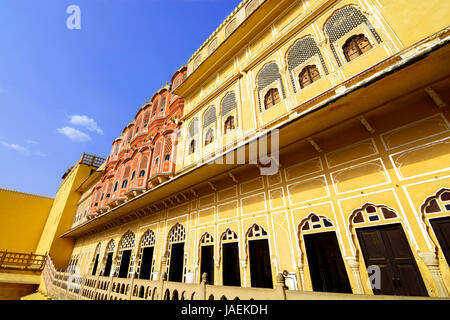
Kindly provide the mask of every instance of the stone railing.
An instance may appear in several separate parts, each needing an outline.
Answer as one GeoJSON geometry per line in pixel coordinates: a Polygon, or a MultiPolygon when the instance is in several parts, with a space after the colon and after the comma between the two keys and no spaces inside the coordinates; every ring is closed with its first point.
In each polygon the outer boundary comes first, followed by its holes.
{"type": "Polygon", "coordinates": [[[393,296],[350,294],[319,292],[288,290],[285,284],[284,278],[280,273],[277,278],[277,284],[275,288],[257,288],[208,285],[206,273],[202,276],[202,283],[192,284],[167,281],[167,276],[164,274],[159,281],[128,278],[93,276],[82,276],[68,272],[60,272],[55,269],[51,260],[48,256],[43,273],[48,296],[53,299],[70,300],[351,300],[360,299],[364,300],[371,299],[381,300],[392,299],[428,299],[420,297],[409,297],[393,296]]]}
{"type": "Polygon", "coordinates": [[[46,257],[45,255],[39,255],[31,253],[21,253],[4,251],[0,251],[0,269],[26,270],[29,271],[41,271],[43,270],[46,257]]]}

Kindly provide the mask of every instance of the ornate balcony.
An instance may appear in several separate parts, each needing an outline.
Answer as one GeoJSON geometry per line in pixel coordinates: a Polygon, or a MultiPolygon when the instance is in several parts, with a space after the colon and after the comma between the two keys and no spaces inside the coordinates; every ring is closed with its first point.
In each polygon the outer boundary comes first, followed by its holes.
{"type": "Polygon", "coordinates": [[[80,275],[68,272],[59,272],[55,269],[48,255],[43,273],[47,294],[53,299],[74,300],[248,300],[252,299],[257,300],[369,300],[402,300],[406,299],[415,300],[428,300],[432,298],[416,297],[392,296],[319,292],[288,290],[283,275],[279,274],[277,278],[277,284],[275,288],[256,288],[207,285],[207,274],[204,274],[200,283],[184,283],[167,281],[167,276],[165,272],[159,281],[134,278],[124,278],[80,275]]]}

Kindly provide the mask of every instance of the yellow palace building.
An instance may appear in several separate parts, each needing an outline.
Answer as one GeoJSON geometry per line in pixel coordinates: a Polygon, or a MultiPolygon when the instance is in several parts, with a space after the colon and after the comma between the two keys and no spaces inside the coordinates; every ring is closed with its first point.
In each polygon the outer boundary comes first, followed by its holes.
{"type": "Polygon", "coordinates": [[[48,215],[40,240],[33,246],[13,249],[0,243],[0,250],[32,252],[46,257],[46,265],[40,267],[39,293],[55,299],[140,300],[175,299],[335,299],[427,297],[448,298],[450,290],[450,108],[450,28],[450,3],[444,1],[396,0],[244,0],[226,19],[163,88],[141,109],[115,142],[107,160],[84,156],[67,174],[48,215]],[[172,111],[181,106],[174,101],[184,104],[182,113],[172,111]],[[127,170],[127,163],[133,168],[134,162],[139,170],[127,170]]]}

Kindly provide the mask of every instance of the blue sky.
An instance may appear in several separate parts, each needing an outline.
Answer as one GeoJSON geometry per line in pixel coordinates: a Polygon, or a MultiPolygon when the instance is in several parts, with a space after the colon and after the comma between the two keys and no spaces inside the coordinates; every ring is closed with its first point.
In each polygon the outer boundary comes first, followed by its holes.
{"type": "Polygon", "coordinates": [[[61,175],[82,156],[83,152],[105,157],[109,154],[112,142],[132,119],[142,104],[170,79],[174,72],[179,69],[242,0],[19,0],[0,0],[0,188],[54,197],[61,182],[61,175]],[[81,30],[69,30],[65,24],[70,14],[65,12],[70,5],[78,5],[81,11],[81,30]]]}

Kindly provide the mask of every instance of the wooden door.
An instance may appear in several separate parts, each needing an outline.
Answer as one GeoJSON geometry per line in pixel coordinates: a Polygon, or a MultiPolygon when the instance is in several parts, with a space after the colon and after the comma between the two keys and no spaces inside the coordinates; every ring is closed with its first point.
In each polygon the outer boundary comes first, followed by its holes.
{"type": "Polygon", "coordinates": [[[200,282],[202,277],[203,273],[207,273],[207,283],[211,285],[215,284],[214,283],[214,262],[213,258],[214,254],[214,248],[213,244],[208,246],[201,246],[201,256],[200,277],[200,282]]]}
{"type": "Polygon", "coordinates": [[[430,220],[430,222],[432,226],[441,248],[445,258],[449,266],[450,266],[450,217],[445,217],[447,218],[439,218],[430,220]]]}
{"type": "Polygon", "coordinates": [[[145,247],[142,252],[142,259],[139,278],[141,279],[145,279],[149,280],[151,276],[151,272],[153,257],[154,248],[153,246],[151,247],[145,247]]]}
{"type": "Polygon", "coordinates": [[[239,265],[239,250],[237,241],[232,243],[226,243],[222,245],[222,264],[223,286],[241,286],[240,270],[239,265]]]}
{"type": "Polygon", "coordinates": [[[365,262],[366,266],[376,265],[380,268],[381,274],[381,284],[379,289],[373,288],[375,294],[399,295],[410,296],[428,296],[428,294],[419,271],[407,239],[400,224],[387,225],[358,229],[357,234],[365,262]]]}
{"type": "Polygon", "coordinates": [[[169,281],[182,282],[183,278],[184,256],[184,243],[175,243],[171,245],[170,260],[170,262],[169,281]]]}
{"type": "Polygon", "coordinates": [[[119,274],[119,278],[127,278],[131,255],[132,250],[125,250],[122,252],[121,265],[120,263],[119,274]]]}
{"type": "Polygon", "coordinates": [[[314,292],[315,291],[352,293],[350,284],[335,232],[331,231],[332,232],[323,232],[306,235],[304,237],[306,252],[314,292]]]}
{"type": "Polygon", "coordinates": [[[113,253],[111,252],[109,252],[107,256],[106,265],[105,263],[105,268],[103,276],[108,277],[109,277],[111,269],[113,257],[113,253]]]}
{"type": "Polygon", "coordinates": [[[93,269],[92,274],[92,275],[96,275],[97,268],[98,266],[99,258],[99,254],[96,254],[96,256],[93,269]]]}
{"type": "Polygon", "coordinates": [[[254,287],[269,288],[273,288],[273,287],[270,258],[268,240],[266,239],[259,240],[249,240],[250,273],[251,279],[251,286],[254,287]]]}

